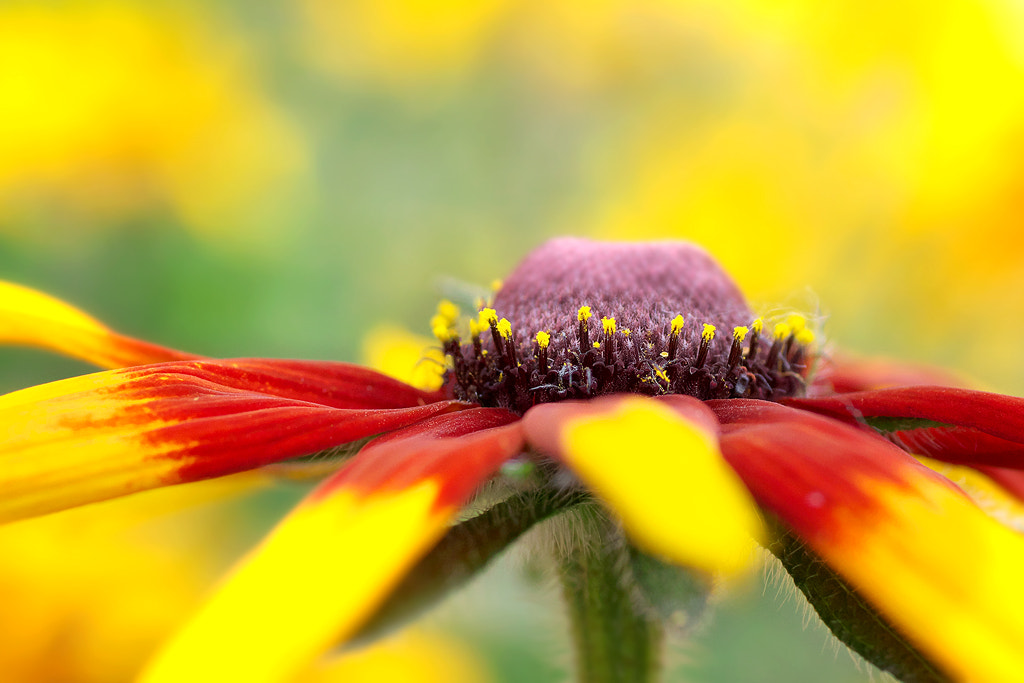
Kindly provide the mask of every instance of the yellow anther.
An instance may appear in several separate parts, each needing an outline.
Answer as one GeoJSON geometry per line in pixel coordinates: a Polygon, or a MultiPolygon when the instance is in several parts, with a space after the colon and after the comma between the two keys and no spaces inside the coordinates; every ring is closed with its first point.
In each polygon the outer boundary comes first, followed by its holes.
{"type": "Polygon", "coordinates": [[[803,345],[808,345],[814,342],[815,338],[815,334],[808,328],[805,328],[796,333],[796,341],[803,345]]]}
{"type": "Polygon", "coordinates": [[[438,303],[437,310],[437,315],[445,319],[449,325],[454,324],[458,318],[460,313],[460,310],[457,305],[448,300],[442,300],[438,303]]]}
{"type": "Polygon", "coordinates": [[[437,325],[445,325],[454,329],[458,316],[451,318],[442,313],[435,313],[433,317],[429,320],[432,326],[437,325]]]}
{"type": "Polygon", "coordinates": [[[485,308],[479,312],[479,321],[481,328],[486,328],[498,322],[498,317],[494,308],[485,308]]]}
{"type": "Polygon", "coordinates": [[[788,324],[784,323],[777,323],[773,329],[773,334],[776,339],[783,339],[787,337],[791,334],[792,330],[788,324]]]}
{"type": "Polygon", "coordinates": [[[475,339],[479,337],[481,333],[485,328],[481,323],[474,319],[469,319],[469,328],[471,337],[475,339]]]}
{"type": "Polygon", "coordinates": [[[500,279],[494,279],[490,284],[490,289],[496,293],[501,290],[504,282],[500,279]]]}
{"type": "Polygon", "coordinates": [[[631,334],[631,330],[628,328],[622,328],[621,333],[622,334],[627,337],[631,334]]]}
{"type": "Polygon", "coordinates": [[[682,315],[677,315],[671,322],[671,333],[676,334],[680,333],[684,325],[684,319],[682,315]]]}
{"type": "Polygon", "coordinates": [[[787,316],[785,323],[790,327],[792,333],[797,334],[802,330],[806,328],[806,318],[799,314],[794,313],[787,316]]]}
{"type": "Polygon", "coordinates": [[[580,307],[578,311],[577,316],[578,321],[584,321],[588,320],[591,316],[591,308],[585,305],[580,307]]]}
{"type": "Polygon", "coordinates": [[[536,340],[540,349],[545,349],[549,347],[551,337],[549,333],[544,331],[539,331],[536,336],[536,340]]]}
{"type": "Polygon", "coordinates": [[[592,343],[593,348],[597,349],[601,348],[601,346],[600,342],[596,341],[592,343]]]}
{"type": "Polygon", "coordinates": [[[658,355],[663,358],[667,358],[669,357],[669,353],[667,351],[663,351],[658,355]]]}
{"type": "Polygon", "coordinates": [[[613,335],[616,331],[616,322],[614,318],[607,317],[603,317],[602,322],[603,330],[605,335],[613,335]]]}
{"type": "Polygon", "coordinates": [[[702,341],[706,342],[710,342],[714,338],[716,330],[716,326],[709,324],[704,324],[702,334],[702,341]]]}
{"type": "Polygon", "coordinates": [[[733,329],[733,336],[736,341],[741,342],[744,340],[749,331],[748,327],[742,326],[738,326],[733,329]]]}
{"type": "Polygon", "coordinates": [[[763,319],[759,317],[752,322],[750,327],[753,332],[759,335],[763,329],[763,319]]]}
{"type": "Polygon", "coordinates": [[[452,338],[452,329],[446,324],[434,324],[432,327],[433,333],[437,339],[443,343],[449,342],[452,338]]]}
{"type": "Polygon", "coordinates": [[[496,327],[500,335],[505,339],[511,339],[512,328],[511,323],[505,318],[503,318],[497,322],[496,327]]]}

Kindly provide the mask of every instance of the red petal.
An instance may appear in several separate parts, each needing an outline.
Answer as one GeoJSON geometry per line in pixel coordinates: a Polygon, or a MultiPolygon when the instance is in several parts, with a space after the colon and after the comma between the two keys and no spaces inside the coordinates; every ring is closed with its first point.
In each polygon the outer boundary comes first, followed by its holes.
{"type": "Polygon", "coordinates": [[[381,377],[385,390],[354,380],[374,375],[348,366],[268,361],[202,361],[162,364],[98,373],[38,386],[0,397],[0,422],[8,433],[0,460],[0,519],[16,519],[161,486],[218,476],[320,451],[408,425],[431,416],[464,408],[469,404],[444,401],[402,408],[339,408],[331,405],[398,403],[386,387],[397,385],[407,398],[426,396],[396,381],[381,377]],[[311,368],[323,368],[329,383],[321,384],[311,368]]]}
{"type": "Polygon", "coordinates": [[[198,378],[229,386],[235,389],[262,393],[339,408],[383,409],[413,407],[450,398],[441,392],[423,391],[376,371],[357,365],[338,362],[251,358],[246,359],[216,360],[168,365],[169,371],[182,376],[191,374],[198,378]]]}
{"type": "Polygon", "coordinates": [[[541,404],[529,410],[523,420],[529,443],[567,465],[618,517],[636,545],[681,565],[709,571],[737,572],[750,566],[752,539],[760,536],[763,528],[755,506],[739,478],[723,461],[717,445],[718,422],[705,405],[691,397],[678,396],[661,400],[633,395],[616,395],[587,401],[541,404]]]}
{"type": "Polygon", "coordinates": [[[897,486],[905,485],[907,473],[915,473],[950,486],[947,481],[886,440],[871,433],[821,417],[764,401],[733,399],[706,402],[722,423],[721,449],[724,457],[740,475],[759,503],[778,514],[802,533],[831,533],[826,511],[838,505],[857,510],[857,514],[869,514],[873,503],[857,482],[864,478],[897,486]]]}
{"type": "Polygon", "coordinates": [[[933,660],[957,680],[1015,680],[1024,665],[1024,619],[1016,606],[1024,604],[1024,590],[1018,576],[1024,557],[1024,537],[987,516],[947,480],[932,472],[895,446],[863,430],[781,406],[754,405],[751,401],[712,402],[711,407],[724,423],[721,450],[762,505],[775,513],[933,660]]]}
{"type": "Polygon", "coordinates": [[[174,639],[142,677],[148,683],[201,680],[288,681],[318,655],[350,637],[419,558],[436,543],[473,490],[492,476],[504,461],[520,452],[523,442],[517,416],[504,410],[479,408],[437,417],[366,446],[349,464],[315,491],[242,563],[192,623],[174,639]]]}
{"type": "Polygon", "coordinates": [[[960,464],[977,464],[1019,468],[1024,468],[1024,399],[996,394],[946,387],[916,386],[846,394],[831,397],[786,399],[782,402],[793,407],[830,416],[846,422],[864,424],[872,418],[891,418],[929,421],[916,425],[872,425],[887,433],[890,439],[910,452],[960,464]]]}
{"type": "MultiPolygon", "coordinates": [[[[344,482],[346,486],[367,492],[405,489],[427,479],[436,478],[443,483],[438,499],[438,505],[461,505],[481,482],[481,472],[493,473],[502,463],[522,450],[523,439],[519,425],[503,430],[495,429],[519,422],[519,416],[505,409],[493,408],[472,408],[454,413],[437,416],[378,437],[368,444],[345,470],[344,482]],[[451,468],[452,460],[459,462],[459,468],[451,468]]],[[[319,495],[330,494],[331,486],[323,486],[319,495]]]]}
{"type": "Polygon", "coordinates": [[[955,386],[966,386],[967,381],[941,368],[876,358],[858,358],[846,355],[834,355],[827,358],[823,358],[815,374],[813,385],[809,389],[810,395],[826,395],[834,393],[848,393],[903,386],[928,385],[955,386]]]}

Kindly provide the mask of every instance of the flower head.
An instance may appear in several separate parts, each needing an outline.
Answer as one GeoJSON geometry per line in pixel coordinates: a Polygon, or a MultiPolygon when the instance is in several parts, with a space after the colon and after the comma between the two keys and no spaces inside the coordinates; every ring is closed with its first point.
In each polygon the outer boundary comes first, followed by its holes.
{"type": "Polygon", "coordinates": [[[26,389],[0,398],[0,420],[10,434],[0,460],[0,517],[17,519],[145,489],[204,479],[313,455],[346,459],[240,566],[188,626],[159,653],[143,676],[148,681],[184,680],[195,674],[249,680],[285,680],[332,646],[372,632],[383,620],[477,568],[535,522],[577,505],[597,512],[584,527],[602,542],[587,548],[564,548],[557,559],[577,633],[580,677],[595,667],[635,666],[651,660],[662,598],[645,590],[642,575],[653,565],[689,567],[703,575],[740,572],[749,565],[753,540],[776,552],[833,632],[879,666],[905,678],[1010,679],[1024,664],[1024,590],[1016,575],[1024,560],[1024,538],[977,507],[953,482],[917,461],[911,453],[972,467],[1020,496],[1024,431],[1024,399],[933,385],[939,373],[823,357],[801,315],[771,321],[754,315],[729,277],[701,249],[682,243],[610,244],[558,239],[530,255],[478,314],[462,320],[453,304],[442,303],[431,325],[450,359],[443,388],[426,392],[354,365],[265,359],[209,360],[133,340],[46,296],[7,284],[0,291],[0,339],[44,346],[118,369],[26,389]],[[485,512],[457,525],[457,515],[483,483],[511,482],[504,495],[479,502],[485,512]],[[370,439],[353,456],[338,447],[370,439]]]}

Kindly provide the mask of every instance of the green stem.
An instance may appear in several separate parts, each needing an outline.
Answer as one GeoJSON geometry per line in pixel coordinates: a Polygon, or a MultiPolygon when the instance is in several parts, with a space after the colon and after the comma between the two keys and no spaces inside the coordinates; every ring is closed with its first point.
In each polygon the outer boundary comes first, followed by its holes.
{"type": "Polygon", "coordinates": [[[658,679],[661,667],[662,628],[657,621],[648,617],[627,585],[631,582],[628,549],[621,535],[599,511],[589,506],[581,506],[576,513],[582,518],[573,527],[582,534],[559,558],[560,577],[571,623],[577,664],[576,679],[582,683],[648,683],[658,679]]]}

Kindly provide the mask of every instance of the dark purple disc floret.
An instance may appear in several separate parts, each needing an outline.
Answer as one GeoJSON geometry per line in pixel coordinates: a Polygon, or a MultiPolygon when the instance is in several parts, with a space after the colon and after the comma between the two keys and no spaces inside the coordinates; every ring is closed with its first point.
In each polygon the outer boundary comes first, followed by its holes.
{"type": "Polygon", "coordinates": [[[531,253],[506,280],[490,308],[483,311],[465,343],[452,330],[440,335],[453,364],[446,377],[456,397],[486,405],[506,407],[521,413],[536,403],[583,398],[618,392],[652,395],[681,392],[702,399],[738,397],[774,399],[802,393],[805,382],[807,354],[799,330],[780,325],[767,340],[735,283],[705,251],[687,242],[613,243],[567,238],[551,241],[531,253]]]}

